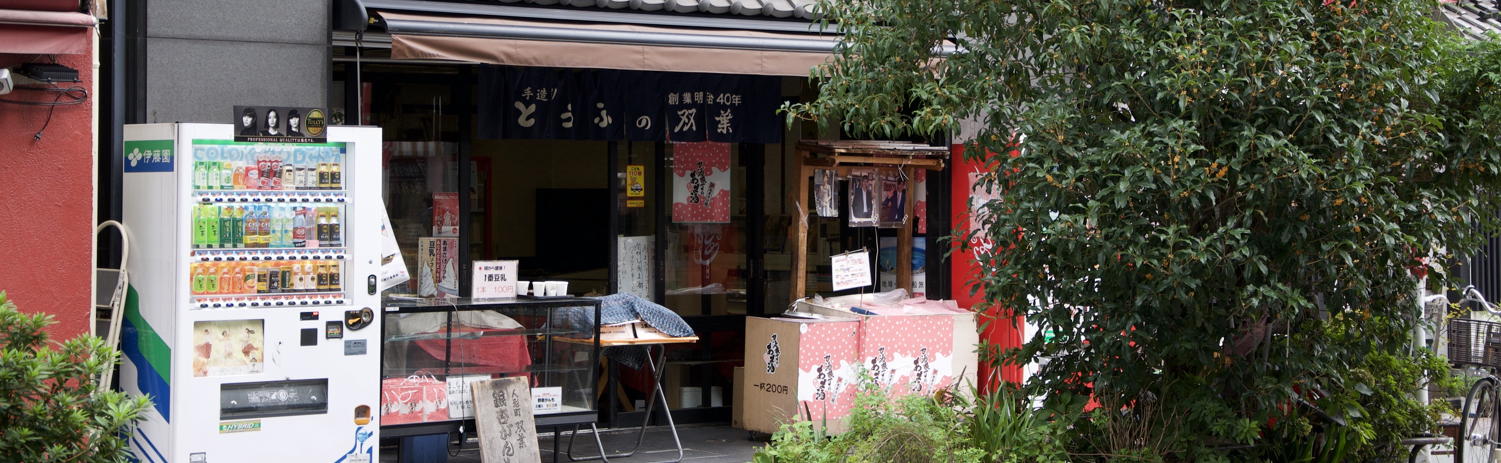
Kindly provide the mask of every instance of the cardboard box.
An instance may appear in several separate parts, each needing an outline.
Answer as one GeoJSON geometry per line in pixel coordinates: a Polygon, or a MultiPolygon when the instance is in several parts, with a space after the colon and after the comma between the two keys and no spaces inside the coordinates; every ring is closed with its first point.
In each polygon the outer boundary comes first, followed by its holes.
{"type": "Polygon", "coordinates": [[[857,387],[856,381],[859,322],[851,319],[829,320],[747,317],[745,353],[743,394],[737,394],[735,400],[740,403],[743,429],[773,434],[786,422],[811,419],[815,427],[821,427],[831,433],[841,433],[847,429],[845,420],[853,404],[857,387]],[[747,409],[743,404],[755,404],[747,409]]]}
{"type": "Polygon", "coordinates": [[[737,429],[746,429],[744,422],[745,407],[744,403],[745,391],[745,386],[744,367],[735,367],[733,370],[732,395],[732,408],[731,413],[732,415],[731,426],[737,429]]]}

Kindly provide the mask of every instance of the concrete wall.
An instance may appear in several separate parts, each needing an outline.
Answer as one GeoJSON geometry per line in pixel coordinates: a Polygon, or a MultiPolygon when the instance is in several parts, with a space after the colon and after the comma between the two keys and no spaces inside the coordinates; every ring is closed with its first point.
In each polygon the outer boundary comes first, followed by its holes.
{"type": "Polygon", "coordinates": [[[145,105],[147,122],[230,122],[233,105],[326,106],[330,74],[329,38],[330,0],[276,0],[254,1],[232,0],[153,0],[147,8],[145,105]]]}
{"type": "MultiPolygon", "coordinates": [[[[88,331],[93,272],[96,160],[94,123],[99,94],[95,85],[96,67],[94,53],[56,56],[59,63],[79,71],[81,83],[73,84],[89,90],[89,100],[82,104],[53,107],[0,104],[0,262],[0,288],[23,312],[52,314],[58,323],[49,330],[54,339],[62,340],[88,331]],[[40,140],[33,137],[45,124],[46,128],[40,140]]],[[[19,89],[0,98],[16,101],[53,101],[54,94],[19,89]]],[[[0,55],[0,67],[27,61],[30,57],[16,61],[16,55],[0,55]]],[[[93,34],[80,34],[77,39],[94,43],[93,34]]]]}

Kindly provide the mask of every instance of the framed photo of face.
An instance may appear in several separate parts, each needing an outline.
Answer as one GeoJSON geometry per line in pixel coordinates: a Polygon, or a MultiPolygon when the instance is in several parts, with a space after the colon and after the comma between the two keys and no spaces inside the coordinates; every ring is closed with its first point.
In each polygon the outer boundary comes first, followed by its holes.
{"type": "Polygon", "coordinates": [[[849,227],[875,227],[878,222],[878,192],[879,188],[877,170],[873,168],[852,168],[848,177],[849,187],[849,227]]]}
{"type": "Polygon", "coordinates": [[[879,179],[880,204],[878,214],[878,219],[881,226],[895,227],[900,226],[907,220],[906,207],[908,191],[908,182],[898,169],[880,170],[879,179]]]}

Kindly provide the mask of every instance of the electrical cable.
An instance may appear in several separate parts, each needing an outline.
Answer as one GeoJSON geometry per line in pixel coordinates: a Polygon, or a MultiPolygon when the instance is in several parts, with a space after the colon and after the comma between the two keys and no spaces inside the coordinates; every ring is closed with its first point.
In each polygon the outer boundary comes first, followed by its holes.
{"type": "Polygon", "coordinates": [[[63,88],[55,86],[49,87],[18,87],[17,90],[31,90],[57,93],[52,102],[38,101],[23,101],[0,99],[0,103],[27,106],[41,106],[48,107],[48,113],[43,125],[33,136],[33,141],[40,141],[49,126],[57,106],[66,106],[79,105],[87,102],[90,93],[81,86],[63,88]],[[66,102],[61,101],[65,97],[69,98],[66,102]]]}

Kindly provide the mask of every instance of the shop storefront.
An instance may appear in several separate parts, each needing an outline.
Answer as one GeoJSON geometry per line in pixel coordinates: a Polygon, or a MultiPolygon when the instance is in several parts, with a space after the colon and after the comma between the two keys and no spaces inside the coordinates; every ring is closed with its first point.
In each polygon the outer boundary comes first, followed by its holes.
{"type": "MultiPolygon", "coordinates": [[[[668,349],[664,386],[678,422],[730,421],[734,370],[744,359],[745,317],[783,313],[799,287],[806,294],[846,294],[894,289],[909,272],[914,291],[934,299],[949,297],[949,267],[936,240],[948,232],[948,170],[880,170],[883,179],[901,185],[916,207],[882,221],[880,198],[852,202],[849,181],[806,186],[798,141],[839,138],[807,124],[790,127],[776,108],[815,96],[805,75],[828,56],[834,36],[811,33],[807,19],[755,19],[729,14],[672,15],[587,8],[390,1],[342,3],[337,13],[330,97],[335,123],[379,125],[385,133],[385,205],[413,281],[387,291],[387,295],[470,294],[474,261],[515,260],[520,281],[567,281],[570,296],[633,293],[668,307],[686,320],[701,340],[668,349]],[[830,256],[861,249],[871,251],[876,285],[839,292],[831,290],[830,256]],[[912,269],[898,269],[902,230],[910,230],[912,269]],[[851,206],[862,207],[865,220],[850,220],[851,206]],[[808,223],[804,234],[795,233],[800,216],[808,223]],[[799,255],[805,257],[806,273],[796,268],[799,255]],[[820,201],[804,191],[823,191],[820,201]]],[[[594,399],[609,424],[638,422],[649,382],[644,371],[610,366],[594,399]]],[[[442,371],[439,359],[419,355],[402,357],[401,374],[442,371]]]]}

